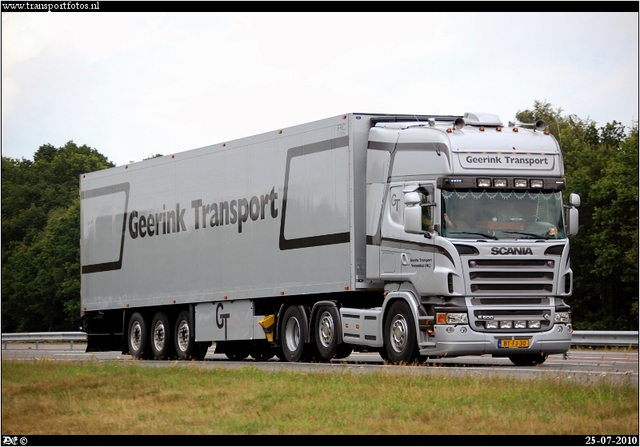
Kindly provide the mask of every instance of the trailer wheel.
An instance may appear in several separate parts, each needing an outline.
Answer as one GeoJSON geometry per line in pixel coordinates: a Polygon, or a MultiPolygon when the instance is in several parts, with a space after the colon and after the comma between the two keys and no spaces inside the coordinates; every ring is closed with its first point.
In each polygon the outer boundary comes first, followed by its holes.
{"type": "Polygon", "coordinates": [[[149,346],[149,333],[147,329],[147,325],[146,320],[142,314],[136,311],[132,316],[129,322],[128,329],[128,337],[127,337],[129,353],[135,359],[146,359],[150,357],[149,346]]]}
{"type": "Polygon", "coordinates": [[[337,309],[334,307],[321,307],[315,322],[315,335],[317,348],[321,356],[325,359],[331,359],[336,355],[338,348],[338,342],[339,318],[337,309]]]}
{"type": "Polygon", "coordinates": [[[152,321],[150,338],[151,342],[151,348],[153,355],[156,360],[164,360],[172,357],[172,352],[174,348],[172,337],[173,328],[170,325],[169,319],[164,312],[161,311],[156,313],[152,321]]]}
{"type": "Polygon", "coordinates": [[[548,355],[541,353],[534,354],[514,354],[509,356],[509,358],[514,365],[519,366],[534,366],[539,365],[545,362],[548,356],[548,355]]]}
{"type": "Polygon", "coordinates": [[[283,354],[288,362],[298,362],[302,357],[304,349],[305,341],[307,337],[308,329],[305,324],[305,320],[300,309],[297,306],[293,305],[288,307],[284,314],[281,329],[281,337],[283,354]]]}
{"type": "Polygon", "coordinates": [[[413,362],[417,356],[417,351],[416,330],[414,325],[411,311],[407,303],[403,301],[396,301],[391,306],[387,315],[386,322],[384,329],[384,341],[389,361],[395,364],[404,363],[408,364],[413,362]]]}
{"type": "Polygon", "coordinates": [[[196,345],[190,315],[188,311],[182,311],[178,316],[174,328],[174,344],[177,358],[181,360],[187,360],[199,357],[195,354],[203,354],[200,352],[196,352],[196,345]]]}

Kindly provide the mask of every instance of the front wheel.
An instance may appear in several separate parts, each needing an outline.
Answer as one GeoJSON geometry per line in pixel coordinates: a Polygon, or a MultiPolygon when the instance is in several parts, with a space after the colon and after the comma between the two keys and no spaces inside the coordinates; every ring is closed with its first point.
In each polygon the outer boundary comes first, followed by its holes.
{"type": "Polygon", "coordinates": [[[539,353],[534,354],[514,354],[509,356],[509,358],[514,365],[519,366],[536,366],[541,364],[545,362],[548,356],[547,354],[539,353]]]}
{"type": "Polygon", "coordinates": [[[391,306],[387,315],[384,330],[384,341],[387,357],[389,361],[395,364],[399,364],[403,363],[407,364],[412,363],[418,356],[415,324],[413,322],[412,313],[408,304],[404,301],[396,301],[391,306]]]}

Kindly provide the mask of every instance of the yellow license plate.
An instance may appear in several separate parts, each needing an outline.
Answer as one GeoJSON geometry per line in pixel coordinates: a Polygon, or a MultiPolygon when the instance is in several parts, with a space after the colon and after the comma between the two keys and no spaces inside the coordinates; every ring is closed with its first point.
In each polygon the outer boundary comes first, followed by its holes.
{"type": "Polygon", "coordinates": [[[498,348],[528,348],[529,346],[529,340],[527,339],[506,339],[504,340],[498,340],[498,348]]]}

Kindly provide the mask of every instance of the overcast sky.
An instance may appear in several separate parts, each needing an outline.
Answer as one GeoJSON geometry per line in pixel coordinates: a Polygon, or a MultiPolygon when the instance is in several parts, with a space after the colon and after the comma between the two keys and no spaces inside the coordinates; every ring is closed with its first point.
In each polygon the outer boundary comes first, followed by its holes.
{"type": "Polygon", "coordinates": [[[497,113],[505,125],[520,110],[532,108],[535,100],[546,101],[568,114],[595,121],[599,127],[614,120],[630,127],[638,118],[638,13],[285,13],[28,13],[2,14],[2,156],[31,159],[39,146],[49,143],[59,148],[70,140],[93,147],[119,166],[158,153],[166,155],[349,112],[462,115],[466,112],[497,113]]]}

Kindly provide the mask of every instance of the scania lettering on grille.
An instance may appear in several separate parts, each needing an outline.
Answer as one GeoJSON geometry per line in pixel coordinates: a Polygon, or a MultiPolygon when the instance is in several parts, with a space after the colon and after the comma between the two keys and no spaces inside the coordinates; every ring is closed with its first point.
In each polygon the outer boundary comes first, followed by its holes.
{"type": "Polygon", "coordinates": [[[496,255],[533,255],[532,249],[528,247],[492,247],[491,254],[496,255]]]}

